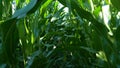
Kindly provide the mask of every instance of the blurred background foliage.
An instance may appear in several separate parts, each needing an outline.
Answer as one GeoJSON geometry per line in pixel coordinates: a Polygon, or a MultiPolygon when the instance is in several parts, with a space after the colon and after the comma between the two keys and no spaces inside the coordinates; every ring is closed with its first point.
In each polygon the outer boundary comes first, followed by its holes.
{"type": "Polygon", "coordinates": [[[0,0],[0,68],[120,68],[120,24],[119,26],[120,20],[120,14],[119,10],[120,10],[119,0],[0,0]]]}

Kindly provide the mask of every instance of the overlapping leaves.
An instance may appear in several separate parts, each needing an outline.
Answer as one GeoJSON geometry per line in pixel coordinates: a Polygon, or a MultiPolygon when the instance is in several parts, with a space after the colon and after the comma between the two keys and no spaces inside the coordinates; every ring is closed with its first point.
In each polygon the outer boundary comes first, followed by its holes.
{"type": "MultiPolygon", "coordinates": [[[[117,54],[119,51],[119,43],[120,41],[119,36],[120,28],[117,24],[118,27],[114,27],[115,29],[112,27],[109,28],[113,29],[114,34],[111,36],[107,33],[109,32],[103,21],[97,20],[98,19],[93,16],[99,17],[99,12],[101,12],[101,7],[100,3],[97,3],[101,1],[97,1],[93,0],[90,2],[94,2],[96,3],[91,8],[97,7],[98,9],[97,11],[96,8],[91,11],[88,10],[86,6],[87,6],[91,7],[92,6],[86,5],[88,4],[90,0],[87,0],[86,1],[82,0],[31,0],[29,4],[28,4],[22,8],[17,10],[16,11],[13,15],[9,15],[7,16],[12,16],[10,19],[6,20],[7,18],[0,17],[5,20],[4,22],[0,21],[0,31],[2,34],[2,43],[0,42],[2,47],[0,50],[1,58],[0,56],[0,61],[1,67],[5,68],[6,67],[17,68],[21,67],[22,68],[26,67],[29,68],[37,68],[41,67],[50,68],[56,67],[54,68],[78,68],[99,67],[108,68],[113,67],[111,68],[117,67],[119,68],[119,58],[119,54],[117,54]],[[63,7],[61,9],[60,7],[61,3],[63,7]],[[65,8],[68,8],[67,13],[65,9],[65,8]],[[92,11],[96,11],[93,15],[92,11]],[[1,59],[4,57],[6,59],[1,59]],[[88,1],[87,4],[85,2],[88,1]]],[[[118,1],[116,0],[115,1],[111,0],[112,4],[119,10],[119,8],[118,1]]],[[[19,5],[20,0],[16,0],[18,6],[20,7],[20,3],[19,5]]],[[[22,4],[25,1],[21,0],[22,4]]],[[[105,0],[106,3],[109,0],[105,0]]],[[[2,15],[5,16],[6,14],[2,15]]],[[[1,34],[0,37],[1,39],[1,34]]]]}

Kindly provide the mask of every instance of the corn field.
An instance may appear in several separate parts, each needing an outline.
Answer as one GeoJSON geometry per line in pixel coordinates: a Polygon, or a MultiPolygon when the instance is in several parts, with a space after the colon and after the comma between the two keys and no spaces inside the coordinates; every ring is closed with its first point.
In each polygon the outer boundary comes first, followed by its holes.
{"type": "Polygon", "coordinates": [[[0,0],[0,68],[120,68],[120,11],[120,1],[118,0],[0,0]]]}

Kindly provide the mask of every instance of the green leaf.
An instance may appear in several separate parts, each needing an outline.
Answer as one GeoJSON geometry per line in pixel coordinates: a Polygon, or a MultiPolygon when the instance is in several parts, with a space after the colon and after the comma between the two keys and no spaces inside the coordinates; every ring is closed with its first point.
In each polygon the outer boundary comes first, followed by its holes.
{"type": "Polygon", "coordinates": [[[100,23],[97,21],[93,19],[92,26],[93,24],[93,29],[97,32],[99,36],[101,36],[105,38],[107,38],[108,34],[108,30],[106,26],[104,24],[100,23]]]}
{"type": "MultiPolygon", "coordinates": [[[[3,9],[2,0],[0,0],[0,5],[1,11],[3,9]]],[[[2,20],[2,13],[4,12],[0,11],[0,20],[2,20]]]]}
{"type": "Polygon", "coordinates": [[[18,44],[19,40],[18,30],[16,26],[16,20],[15,19],[11,19],[6,21],[0,25],[2,33],[2,45],[4,53],[3,53],[7,58],[4,59],[9,62],[7,63],[10,64],[14,66],[15,63],[16,65],[16,60],[15,56],[16,48],[18,44]]]}
{"type": "Polygon", "coordinates": [[[120,10],[120,6],[119,2],[120,4],[120,0],[111,0],[112,3],[114,7],[115,7],[119,10],[120,10]]]}
{"type": "Polygon", "coordinates": [[[116,42],[118,47],[116,48],[120,48],[120,26],[118,26],[116,32],[115,31],[115,36],[116,42]]]}
{"type": "Polygon", "coordinates": [[[35,51],[30,58],[31,58],[28,62],[26,68],[30,68],[30,67],[34,61],[35,57],[40,55],[41,51],[39,50],[37,51],[35,51]]]}
{"type": "MultiPolygon", "coordinates": [[[[92,14],[80,6],[77,2],[78,1],[71,0],[71,5],[72,9],[76,9],[74,10],[76,11],[73,10],[73,13],[76,14],[76,13],[82,18],[87,20],[91,22],[91,23],[94,27],[94,28],[100,36],[107,37],[108,30],[104,24],[100,23],[94,18],[92,14]]],[[[62,4],[66,6],[65,3],[65,1],[58,0],[62,3],[62,4]]],[[[69,5],[68,8],[70,8],[69,5]]]]}
{"type": "Polygon", "coordinates": [[[12,18],[16,18],[17,16],[18,19],[23,17],[26,16],[27,13],[33,13],[39,6],[41,2],[42,1],[36,0],[31,0],[31,2],[26,6],[16,11],[12,17],[12,18]]]}

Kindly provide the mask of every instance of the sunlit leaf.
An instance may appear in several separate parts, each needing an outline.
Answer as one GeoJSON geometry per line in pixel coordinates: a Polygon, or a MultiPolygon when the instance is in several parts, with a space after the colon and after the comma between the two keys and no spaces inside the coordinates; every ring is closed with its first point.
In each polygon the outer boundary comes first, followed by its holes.
{"type": "Polygon", "coordinates": [[[12,17],[13,18],[17,18],[15,17],[20,18],[21,18],[25,16],[26,16],[27,13],[32,13],[40,6],[38,6],[41,2],[42,1],[35,0],[31,0],[31,2],[26,6],[16,11],[12,17]],[[34,9],[34,10],[33,11],[33,9],[34,9]]]}

